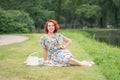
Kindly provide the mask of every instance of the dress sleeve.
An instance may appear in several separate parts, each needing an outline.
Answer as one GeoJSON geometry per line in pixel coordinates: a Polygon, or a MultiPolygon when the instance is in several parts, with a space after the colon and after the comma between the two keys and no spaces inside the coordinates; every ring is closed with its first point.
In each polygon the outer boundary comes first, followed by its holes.
{"type": "Polygon", "coordinates": [[[43,35],[40,40],[40,43],[43,48],[45,48],[45,40],[43,35]]]}
{"type": "Polygon", "coordinates": [[[63,36],[65,35],[59,34],[57,35],[58,39],[58,43],[61,44],[62,44],[63,40],[64,42],[67,37],[63,36]]]}

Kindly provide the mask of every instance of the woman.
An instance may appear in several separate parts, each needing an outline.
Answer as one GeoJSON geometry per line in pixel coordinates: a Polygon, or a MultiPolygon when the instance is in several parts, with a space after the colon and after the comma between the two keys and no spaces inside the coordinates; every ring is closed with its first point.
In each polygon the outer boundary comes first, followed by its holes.
{"type": "Polygon", "coordinates": [[[70,65],[79,66],[90,66],[94,63],[92,62],[85,61],[81,62],[79,61],[74,58],[70,51],[67,50],[67,49],[71,43],[72,41],[68,38],[64,36],[61,34],[57,33],[59,29],[59,27],[58,23],[54,20],[50,19],[52,20],[48,20],[45,25],[44,27],[44,31],[46,34],[41,37],[41,42],[40,42],[43,48],[44,60],[45,65],[54,66],[66,66],[70,65]],[[63,40],[66,44],[64,45],[62,45],[63,40]]]}

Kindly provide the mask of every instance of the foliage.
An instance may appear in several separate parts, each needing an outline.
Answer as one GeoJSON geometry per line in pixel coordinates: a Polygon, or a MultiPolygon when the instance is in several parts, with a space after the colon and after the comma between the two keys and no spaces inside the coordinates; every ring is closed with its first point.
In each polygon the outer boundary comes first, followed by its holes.
{"type": "Polygon", "coordinates": [[[54,11],[50,11],[44,10],[39,9],[39,7],[32,7],[28,9],[27,12],[29,12],[31,16],[35,22],[35,26],[38,27],[45,24],[45,22],[49,19],[54,19],[55,17],[55,12],[54,11]]]}
{"type": "Polygon", "coordinates": [[[90,23],[94,23],[96,20],[100,18],[101,14],[101,8],[99,6],[95,5],[85,4],[83,4],[79,6],[76,10],[76,14],[80,15],[80,19],[81,19],[85,21],[86,20],[90,23]]]}
{"type": "Polygon", "coordinates": [[[100,7],[96,5],[85,4],[81,5],[77,10],[76,8],[76,14],[78,14],[83,17],[87,18],[96,17],[96,18],[100,17],[100,7]]]}
{"type": "Polygon", "coordinates": [[[84,23],[89,27],[94,27],[105,28],[109,25],[112,25],[113,28],[119,28],[120,26],[120,14],[120,1],[118,0],[55,0],[57,1],[53,0],[0,0],[0,7],[4,9],[5,10],[23,10],[25,12],[29,13],[30,15],[33,19],[35,23],[34,22],[34,26],[38,29],[42,29],[44,24],[47,20],[52,18],[53,19],[57,20],[60,24],[65,24],[64,27],[65,28],[82,28],[84,23]],[[70,24],[70,26],[65,26],[68,24],[70,24]],[[83,14],[84,11],[84,16],[83,14]]]}
{"type": "Polygon", "coordinates": [[[32,19],[31,18],[30,16],[29,18],[29,14],[24,12],[24,11],[10,10],[4,11],[6,10],[0,9],[0,25],[1,23],[0,28],[0,32],[3,33],[7,33],[22,32],[32,32],[34,30],[33,23],[34,23],[32,19]]]}

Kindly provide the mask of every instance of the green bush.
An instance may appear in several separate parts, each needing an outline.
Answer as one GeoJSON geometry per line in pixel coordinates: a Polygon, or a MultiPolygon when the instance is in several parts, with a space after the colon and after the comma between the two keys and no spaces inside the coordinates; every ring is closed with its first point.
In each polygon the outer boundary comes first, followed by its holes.
{"type": "Polygon", "coordinates": [[[25,33],[29,32],[33,32],[34,28],[33,23],[34,25],[34,21],[32,19],[29,15],[29,14],[23,11],[15,10],[6,10],[8,11],[1,9],[0,10],[0,33],[16,33],[16,32],[20,33],[24,32],[25,33]]]}

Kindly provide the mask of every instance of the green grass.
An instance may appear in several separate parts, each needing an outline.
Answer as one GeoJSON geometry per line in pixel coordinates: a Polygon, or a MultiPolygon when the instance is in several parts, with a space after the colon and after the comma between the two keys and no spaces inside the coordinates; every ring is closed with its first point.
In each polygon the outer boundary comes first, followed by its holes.
{"type": "MultiPolygon", "coordinates": [[[[30,53],[34,52],[38,52],[40,53],[39,56],[42,57],[42,48],[39,44],[39,40],[42,34],[36,34],[38,33],[32,34],[18,34],[21,35],[28,36],[29,38],[30,39],[21,43],[12,44],[3,46],[0,46],[0,80],[107,80],[104,76],[104,74],[106,77],[108,76],[107,74],[106,76],[104,71],[104,67],[105,67],[106,70],[107,66],[104,65],[105,62],[106,64],[112,61],[107,62],[102,60],[105,57],[106,57],[106,59],[104,60],[110,60],[105,56],[101,58],[101,54],[105,52],[102,52],[107,50],[107,53],[113,54],[113,53],[118,56],[120,54],[117,54],[120,50],[117,48],[110,47],[103,43],[102,44],[95,41],[86,37],[84,37],[88,35],[87,33],[76,30],[62,30],[61,33],[70,38],[71,40],[72,38],[72,43],[69,49],[72,53],[76,59],[81,60],[93,60],[95,61],[97,65],[95,65],[92,67],[82,67],[78,66],[62,67],[57,67],[39,66],[30,67],[32,66],[26,66],[24,63],[25,59],[27,58],[30,53]],[[105,66],[103,67],[101,66],[105,66]]],[[[116,69],[114,70],[118,70],[117,66],[115,64],[116,69]]],[[[110,80],[114,80],[112,79],[107,79],[110,80]]],[[[118,76],[116,75],[116,77],[120,77],[118,76]]],[[[115,79],[118,80],[118,79],[119,78],[115,79]]],[[[109,71],[108,69],[107,71],[109,71]]],[[[112,74],[108,74],[110,75],[112,74]]]]}
{"type": "MultiPolygon", "coordinates": [[[[93,39],[88,36],[90,35],[82,31],[78,30],[74,31],[75,30],[71,30],[72,33],[71,36],[74,35],[76,35],[80,37],[81,39],[78,40],[79,41],[78,45],[79,43],[79,47],[80,45],[82,49],[86,51],[86,53],[87,53],[92,56],[94,60],[101,70],[104,75],[105,75],[108,80],[120,80],[120,48],[116,46],[117,47],[113,46],[109,46],[105,43],[101,43],[95,40],[94,41],[94,36],[93,39]],[[86,36],[88,37],[85,37],[86,36]]],[[[74,39],[76,38],[76,40],[79,38],[77,37],[73,37],[75,38],[74,39]]]]}

